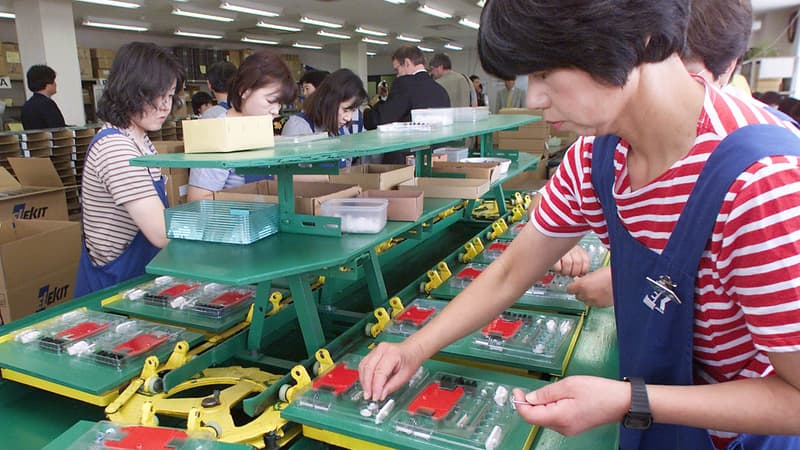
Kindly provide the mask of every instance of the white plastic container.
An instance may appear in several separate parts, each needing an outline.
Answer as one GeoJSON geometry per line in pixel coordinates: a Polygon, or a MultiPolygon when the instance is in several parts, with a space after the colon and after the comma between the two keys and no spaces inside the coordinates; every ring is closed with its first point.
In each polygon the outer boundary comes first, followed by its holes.
{"type": "Polygon", "coordinates": [[[483,107],[462,107],[452,108],[454,111],[454,122],[474,122],[486,119],[489,115],[489,108],[485,106],[483,107]]]}
{"type": "Polygon", "coordinates": [[[454,122],[455,113],[453,108],[431,108],[427,109],[415,109],[411,110],[412,123],[421,123],[440,124],[444,126],[452,125],[454,122]]]}
{"type": "Polygon", "coordinates": [[[506,158],[492,157],[470,157],[459,160],[459,162],[470,163],[495,163],[499,165],[500,173],[503,174],[507,173],[510,167],[512,161],[506,158]]]}
{"type": "Polygon", "coordinates": [[[447,161],[452,162],[459,162],[463,159],[468,158],[468,148],[464,147],[441,147],[434,150],[434,153],[441,152],[445,153],[447,156],[447,161]]]}
{"type": "Polygon", "coordinates": [[[345,198],[341,199],[333,199],[325,201],[321,206],[322,216],[340,217],[341,221],[341,232],[352,233],[372,234],[380,232],[385,227],[387,220],[387,215],[388,199],[374,198],[345,198]]]}

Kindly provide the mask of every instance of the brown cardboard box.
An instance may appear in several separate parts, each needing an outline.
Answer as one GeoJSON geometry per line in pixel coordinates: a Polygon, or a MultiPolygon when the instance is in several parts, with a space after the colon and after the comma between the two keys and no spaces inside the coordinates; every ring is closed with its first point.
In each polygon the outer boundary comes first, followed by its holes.
{"type": "Polygon", "coordinates": [[[110,69],[100,68],[93,66],[93,74],[94,78],[101,79],[107,79],[110,73],[110,69]]]}
{"type": "Polygon", "coordinates": [[[13,79],[21,79],[23,74],[19,49],[16,43],[3,43],[0,47],[0,75],[4,76],[8,76],[13,79]]]}
{"type": "Polygon", "coordinates": [[[227,152],[274,147],[274,139],[272,121],[272,116],[240,116],[220,118],[182,121],[184,145],[184,153],[214,153],[227,152]]]}
{"type": "Polygon", "coordinates": [[[333,183],[346,184],[358,184],[362,189],[379,190],[390,190],[396,187],[397,185],[414,177],[414,167],[402,165],[380,164],[367,164],[363,165],[358,165],[340,170],[339,175],[331,175],[329,180],[333,183]]]}
{"type": "Polygon", "coordinates": [[[547,171],[548,155],[544,154],[538,162],[537,169],[530,171],[526,171],[508,180],[503,183],[503,188],[507,190],[522,190],[535,191],[541,188],[547,181],[547,171]]]}
{"type": "Polygon", "coordinates": [[[90,49],[86,48],[78,48],[78,59],[81,79],[88,79],[93,77],[93,68],[90,49]]]}
{"type": "MultiPolygon", "coordinates": [[[[349,198],[356,197],[363,191],[359,186],[313,182],[294,181],[295,199],[295,210],[296,214],[321,215],[321,204],[326,200],[337,198],[349,198]]],[[[278,203],[278,195],[277,182],[273,180],[263,180],[254,183],[250,183],[220,191],[214,193],[214,200],[248,201],[253,202],[278,203]]]]}
{"type": "Polygon", "coordinates": [[[66,302],[72,298],[74,285],[81,248],[80,224],[74,222],[47,220],[0,221],[0,325],[44,309],[66,302]]]}
{"type": "Polygon", "coordinates": [[[439,161],[434,161],[432,169],[432,173],[437,174],[464,174],[466,178],[481,179],[488,180],[493,183],[503,177],[499,168],[500,163],[471,163],[461,162],[439,161]]]}
{"type": "MultiPolygon", "coordinates": [[[[162,168],[162,175],[167,177],[166,184],[166,189],[169,205],[174,206],[185,203],[189,182],[189,169],[185,168],[162,168]]],[[[154,141],[153,145],[159,153],[183,153],[184,145],[182,141],[173,140],[175,141],[154,141]]]]}
{"type": "Polygon", "coordinates": [[[488,192],[490,185],[489,180],[475,179],[434,178],[420,177],[405,182],[398,185],[398,190],[410,190],[423,191],[426,197],[445,198],[475,199],[488,192]]]}
{"type": "MultiPolygon", "coordinates": [[[[446,153],[442,153],[438,154],[434,153],[431,158],[432,162],[441,161],[447,161],[447,155],[446,153]]],[[[415,165],[415,155],[410,155],[406,156],[406,165],[413,166],[415,165]]]]}
{"type": "Polygon", "coordinates": [[[501,137],[497,143],[497,147],[502,150],[515,150],[530,153],[535,153],[540,154],[545,152],[547,140],[531,139],[517,139],[503,138],[501,137]]]}
{"type": "Polygon", "coordinates": [[[409,190],[405,191],[394,190],[390,191],[384,190],[370,190],[362,193],[361,197],[372,198],[383,198],[388,199],[387,219],[395,221],[415,221],[422,215],[424,203],[424,192],[420,191],[413,191],[409,190]]]}
{"type": "Polygon", "coordinates": [[[521,126],[516,130],[502,131],[498,133],[499,138],[524,139],[538,139],[545,140],[549,138],[551,134],[550,126],[545,122],[541,121],[521,126]]]}
{"type": "Polygon", "coordinates": [[[0,221],[8,220],[12,218],[27,219],[69,220],[65,189],[73,186],[64,187],[53,164],[49,158],[7,158],[17,176],[16,180],[9,172],[0,166],[0,193],[11,194],[4,196],[0,196],[0,221]]]}

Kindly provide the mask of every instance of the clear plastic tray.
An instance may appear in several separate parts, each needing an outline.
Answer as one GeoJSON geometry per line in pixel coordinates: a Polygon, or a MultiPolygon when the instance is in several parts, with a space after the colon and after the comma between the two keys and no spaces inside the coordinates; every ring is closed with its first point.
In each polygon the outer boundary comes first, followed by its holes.
{"type": "Polygon", "coordinates": [[[379,125],[378,128],[379,132],[397,133],[416,132],[429,132],[442,127],[442,123],[429,123],[407,122],[394,122],[387,124],[379,125]]]}
{"type": "Polygon", "coordinates": [[[489,108],[484,106],[485,107],[458,107],[452,108],[454,111],[454,122],[474,122],[487,119],[489,116],[489,108]]]}
{"type": "Polygon", "coordinates": [[[496,241],[489,243],[481,254],[482,259],[492,260],[492,261],[496,259],[507,249],[510,244],[510,241],[496,241]]]}
{"type": "Polygon", "coordinates": [[[472,335],[472,344],[475,349],[495,354],[501,352],[507,355],[527,359],[551,359],[561,352],[571,339],[578,320],[578,317],[562,315],[531,313],[515,311],[504,313],[472,335]]]}
{"type": "Polygon", "coordinates": [[[127,319],[123,316],[88,310],[76,310],[65,313],[50,320],[22,329],[14,335],[14,341],[36,348],[57,353],[65,353],[69,355],[76,355],[84,345],[80,342],[90,342],[127,319]]]}
{"type": "Polygon", "coordinates": [[[201,200],[176,206],[165,210],[167,237],[174,239],[182,239],[235,244],[249,244],[279,232],[279,212],[277,204],[250,202],[241,202],[210,200],[201,200]]]}
{"type": "Polygon", "coordinates": [[[469,284],[483,272],[488,265],[472,263],[465,266],[465,267],[452,276],[449,282],[452,287],[458,289],[466,288],[469,284]]]}
{"type": "Polygon", "coordinates": [[[341,218],[341,231],[349,233],[378,233],[385,227],[387,220],[388,199],[376,198],[346,198],[344,199],[331,199],[322,203],[321,208],[321,215],[341,218]]]}
{"type": "Polygon", "coordinates": [[[100,421],[93,426],[70,445],[66,450],[140,449],[147,450],[163,449],[186,450],[210,450],[216,447],[216,442],[212,433],[201,431],[188,432],[180,429],[160,427],[149,427],[141,425],[126,425],[116,424],[106,421],[100,421]]]}
{"type": "Polygon", "coordinates": [[[123,298],[129,301],[178,310],[186,310],[216,318],[221,318],[247,307],[255,300],[255,288],[251,286],[233,286],[216,283],[208,283],[165,276],[161,276],[130,289],[123,293],[123,298]]]}
{"type": "Polygon", "coordinates": [[[411,303],[396,317],[384,329],[382,333],[405,337],[409,336],[421,328],[431,320],[448,303],[440,300],[416,299],[411,303]]]}
{"type": "Polygon", "coordinates": [[[427,123],[445,126],[452,125],[455,120],[455,112],[454,108],[426,108],[424,109],[411,109],[411,115],[412,121],[418,123],[427,123]]]}
{"type": "Polygon", "coordinates": [[[133,360],[137,360],[156,351],[161,348],[173,345],[179,338],[184,329],[135,319],[131,319],[115,325],[92,341],[87,341],[83,349],[78,355],[97,363],[117,368],[121,368],[133,360]]]}

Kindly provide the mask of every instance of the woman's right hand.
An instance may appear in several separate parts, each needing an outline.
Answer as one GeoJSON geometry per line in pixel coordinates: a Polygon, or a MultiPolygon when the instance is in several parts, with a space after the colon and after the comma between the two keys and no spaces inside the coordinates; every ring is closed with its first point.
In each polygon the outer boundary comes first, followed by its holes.
{"type": "Polygon", "coordinates": [[[401,343],[381,343],[368,354],[359,364],[359,377],[364,393],[364,400],[382,401],[390,394],[407,383],[420,366],[424,360],[422,349],[411,340],[411,338],[401,343]]]}

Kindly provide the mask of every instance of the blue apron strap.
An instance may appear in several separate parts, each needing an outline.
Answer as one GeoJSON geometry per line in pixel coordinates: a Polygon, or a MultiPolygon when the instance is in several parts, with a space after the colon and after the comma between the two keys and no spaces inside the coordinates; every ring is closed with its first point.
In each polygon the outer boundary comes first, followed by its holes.
{"type": "Polygon", "coordinates": [[[765,106],[762,108],[769,112],[783,121],[788,122],[795,126],[796,128],[800,129],[800,124],[795,119],[781,111],[776,108],[769,106],[765,106]]]}
{"type": "Polygon", "coordinates": [[[120,134],[125,134],[121,130],[111,127],[113,128],[105,128],[100,130],[99,132],[95,134],[87,148],[87,154],[97,141],[111,135],[120,134]]]}
{"type": "MultiPolygon", "coordinates": [[[[616,147],[620,141],[620,137],[615,135],[596,136],[593,141],[592,152],[592,160],[591,177],[593,186],[596,194],[602,206],[607,207],[612,207],[616,212],[616,206],[613,194],[613,189],[615,174],[613,162],[616,152],[616,147]]],[[[609,218],[606,218],[606,222],[610,223],[609,218]]]]}
{"type": "Polygon", "coordinates": [[[230,110],[231,108],[230,104],[226,101],[221,101],[217,104],[227,110],[230,110]]]}

